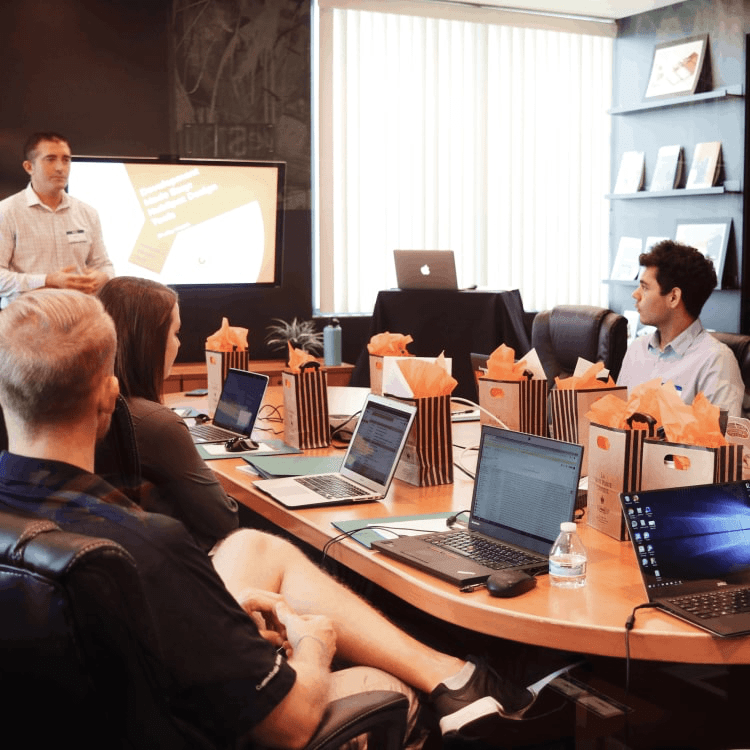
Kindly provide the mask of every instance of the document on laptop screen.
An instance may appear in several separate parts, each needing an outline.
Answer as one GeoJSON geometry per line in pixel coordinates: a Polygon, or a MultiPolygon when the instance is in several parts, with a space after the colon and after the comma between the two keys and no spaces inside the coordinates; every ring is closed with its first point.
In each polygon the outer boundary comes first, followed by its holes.
{"type": "Polygon", "coordinates": [[[554,540],[559,532],[560,508],[569,503],[571,511],[574,506],[577,489],[578,467],[576,452],[566,453],[563,449],[545,450],[538,445],[518,442],[512,443],[497,435],[486,434],[481,458],[482,468],[477,480],[474,515],[486,522],[498,525],[496,519],[538,538],[554,540]]]}
{"type": "Polygon", "coordinates": [[[380,404],[371,404],[363,412],[354,440],[345,463],[346,468],[381,484],[386,484],[393,467],[395,455],[400,447],[405,428],[409,421],[409,415],[380,404]]]}

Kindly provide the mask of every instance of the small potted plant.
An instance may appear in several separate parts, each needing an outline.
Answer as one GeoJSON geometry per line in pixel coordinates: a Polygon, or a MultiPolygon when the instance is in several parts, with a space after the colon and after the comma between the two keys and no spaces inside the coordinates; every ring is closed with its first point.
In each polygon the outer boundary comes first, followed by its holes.
{"type": "Polygon", "coordinates": [[[319,356],[323,351],[323,333],[317,330],[313,321],[300,321],[295,317],[291,322],[276,318],[273,325],[267,326],[266,343],[271,350],[288,352],[288,344],[291,344],[294,348],[303,350],[314,356],[319,356]]]}

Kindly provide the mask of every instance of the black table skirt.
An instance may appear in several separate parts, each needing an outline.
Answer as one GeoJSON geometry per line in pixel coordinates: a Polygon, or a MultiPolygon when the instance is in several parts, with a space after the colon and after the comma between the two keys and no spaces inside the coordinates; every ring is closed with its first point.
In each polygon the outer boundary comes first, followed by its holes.
{"type": "MultiPolygon", "coordinates": [[[[414,340],[408,347],[409,352],[417,356],[438,356],[443,350],[446,357],[452,357],[452,373],[458,382],[453,395],[476,400],[477,394],[470,358],[472,352],[489,354],[502,343],[514,349],[517,357],[524,355],[531,347],[524,323],[523,304],[519,290],[499,291],[388,290],[379,292],[373,312],[370,336],[383,332],[410,334],[414,340]]],[[[354,386],[369,386],[369,359],[366,347],[357,360],[351,382],[354,386]]]]}

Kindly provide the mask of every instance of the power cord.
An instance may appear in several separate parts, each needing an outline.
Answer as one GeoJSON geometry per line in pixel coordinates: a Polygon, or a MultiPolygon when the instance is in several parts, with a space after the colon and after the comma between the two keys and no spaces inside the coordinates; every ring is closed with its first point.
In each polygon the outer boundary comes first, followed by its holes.
{"type": "Polygon", "coordinates": [[[635,607],[625,623],[625,640],[626,662],[625,693],[626,697],[628,695],[630,686],[630,650],[629,635],[635,624],[636,612],[641,609],[654,608],[658,606],[656,603],[648,602],[635,607]]]}
{"type": "Polygon", "coordinates": [[[466,522],[459,520],[459,516],[470,513],[470,509],[464,509],[450,516],[446,520],[446,524],[451,530],[455,526],[468,527],[468,524],[466,522]]]}
{"type": "Polygon", "coordinates": [[[324,566],[330,550],[335,544],[347,538],[353,538],[357,533],[367,530],[384,530],[399,536],[405,536],[401,532],[411,532],[425,534],[430,533],[430,530],[405,527],[400,526],[396,527],[387,525],[373,524],[368,525],[347,531],[342,532],[336,536],[328,540],[322,548],[321,564],[324,566]]]}
{"type": "Polygon", "coordinates": [[[480,411],[485,414],[491,419],[498,423],[501,428],[506,429],[510,429],[506,424],[495,415],[477,403],[462,397],[451,397],[451,403],[458,403],[469,406],[480,411]]]}

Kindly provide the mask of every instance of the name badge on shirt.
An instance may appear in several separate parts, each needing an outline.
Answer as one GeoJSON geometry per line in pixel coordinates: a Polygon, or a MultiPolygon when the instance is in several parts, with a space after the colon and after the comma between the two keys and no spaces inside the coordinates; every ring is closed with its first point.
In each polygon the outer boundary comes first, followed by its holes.
{"type": "Polygon", "coordinates": [[[67,238],[69,243],[75,243],[84,242],[87,240],[86,229],[78,229],[76,230],[70,230],[66,231],[67,238]]]}

